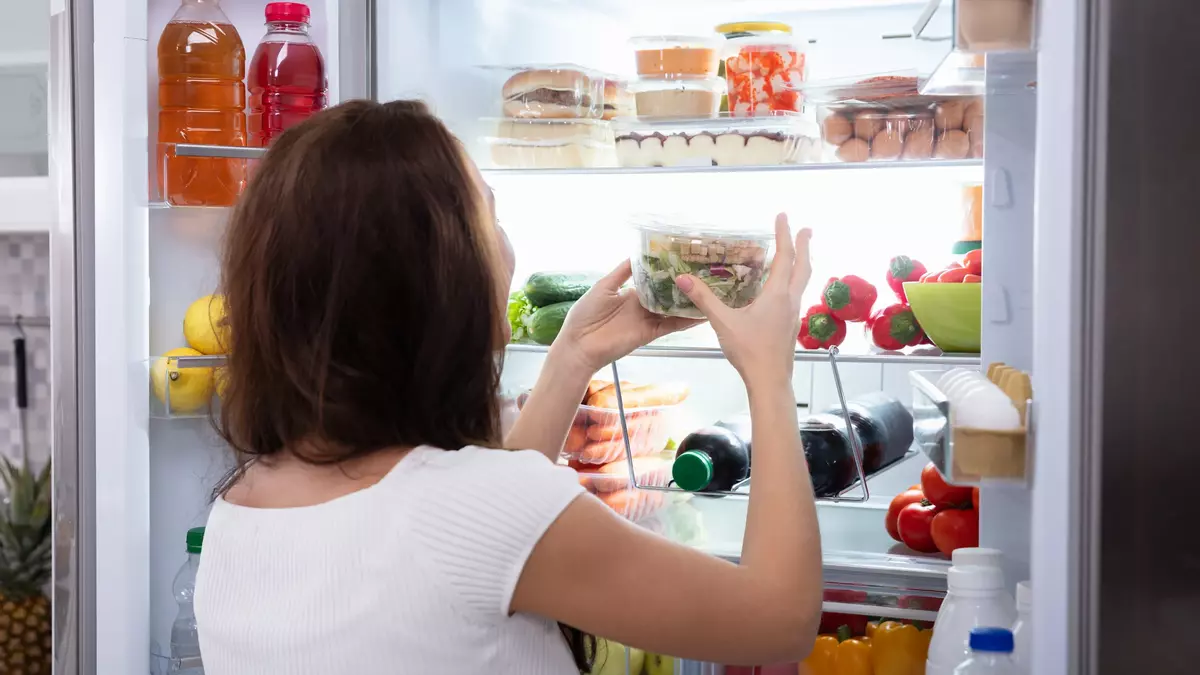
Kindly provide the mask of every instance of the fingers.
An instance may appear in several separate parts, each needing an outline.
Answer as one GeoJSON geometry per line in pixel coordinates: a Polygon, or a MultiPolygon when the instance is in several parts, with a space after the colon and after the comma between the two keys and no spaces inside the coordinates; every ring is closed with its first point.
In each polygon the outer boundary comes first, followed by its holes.
{"type": "Polygon", "coordinates": [[[798,298],[802,295],[811,277],[811,268],[810,245],[812,233],[810,228],[803,228],[797,233],[794,246],[795,254],[795,259],[791,273],[790,290],[791,294],[798,298]]]}
{"type": "Polygon", "coordinates": [[[594,285],[610,292],[615,293],[619,290],[624,283],[630,279],[632,274],[631,267],[631,263],[629,259],[625,259],[615,268],[594,285]]]}
{"type": "Polygon", "coordinates": [[[727,312],[732,311],[714,295],[707,285],[692,275],[681,275],[675,279],[676,284],[710,321],[721,324],[721,319],[727,312]]]}
{"type": "Polygon", "coordinates": [[[767,281],[768,287],[786,287],[791,279],[791,273],[795,257],[795,252],[787,216],[784,212],[776,215],[775,227],[776,251],[771,265],[772,269],[767,281]]]}

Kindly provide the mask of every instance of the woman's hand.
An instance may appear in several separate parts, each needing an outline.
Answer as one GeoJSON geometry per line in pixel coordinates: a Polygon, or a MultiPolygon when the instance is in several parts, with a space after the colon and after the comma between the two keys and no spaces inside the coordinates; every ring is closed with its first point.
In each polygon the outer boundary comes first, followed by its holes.
{"type": "Polygon", "coordinates": [[[776,251],[769,275],[762,292],[751,305],[740,309],[732,309],[723,304],[703,282],[690,275],[681,275],[676,280],[677,285],[707,317],[718,337],[724,354],[740,373],[748,387],[772,380],[782,380],[790,384],[804,291],[811,276],[811,265],[809,253],[810,229],[801,229],[793,243],[786,214],[776,216],[776,251]]]}
{"type": "Polygon", "coordinates": [[[631,263],[627,260],[594,285],[571,309],[551,351],[578,362],[590,374],[662,336],[697,325],[702,321],[654,314],[642,307],[633,288],[620,288],[631,276],[631,263]]]}

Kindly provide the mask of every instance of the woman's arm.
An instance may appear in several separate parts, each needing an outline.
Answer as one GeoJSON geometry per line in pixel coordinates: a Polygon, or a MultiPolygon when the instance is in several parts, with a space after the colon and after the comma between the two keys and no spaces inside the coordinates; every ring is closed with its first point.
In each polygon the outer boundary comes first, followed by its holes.
{"type": "Polygon", "coordinates": [[[749,393],[754,452],[754,478],[740,564],[732,564],[673,543],[625,522],[589,494],[576,499],[549,528],[530,556],[513,596],[512,609],[543,615],[629,645],[684,658],[729,663],[756,664],[798,660],[811,648],[819,620],[822,592],[820,540],[810,480],[800,440],[791,383],[794,343],[802,293],[809,277],[807,232],[801,232],[792,248],[785,217],[777,221],[778,252],[765,291],[753,305],[740,311],[723,307],[701,283],[684,278],[678,284],[711,319],[727,355],[742,375],[749,393]]]}

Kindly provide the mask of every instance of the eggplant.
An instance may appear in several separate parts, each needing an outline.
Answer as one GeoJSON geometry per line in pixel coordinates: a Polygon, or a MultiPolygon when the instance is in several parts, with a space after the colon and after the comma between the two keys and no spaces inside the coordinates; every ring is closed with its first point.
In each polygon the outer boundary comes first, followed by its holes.
{"type": "Polygon", "coordinates": [[[727,428],[712,426],[695,431],[684,438],[677,449],[672,471],[675,484],[686,490],[696,492],[719,492],[732,490],[733,486],[749,476],[750,466],[749,451],[740,437],[727,428]]]}

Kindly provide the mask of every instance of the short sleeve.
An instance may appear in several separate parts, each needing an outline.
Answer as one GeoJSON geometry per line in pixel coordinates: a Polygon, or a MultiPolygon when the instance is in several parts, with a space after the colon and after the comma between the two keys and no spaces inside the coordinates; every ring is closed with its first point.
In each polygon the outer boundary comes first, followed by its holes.
{"type": "Polygon", "coordinates": [[[584,491],[574,470],[555,465],[538,451],[510,451],[469,447],[456,451],[438,452],[424,463],[421,490],[412,527],[421,549],[416,553],[432,564],[432,573],[444,581],[471,618],[482,621],[498,620],[509,615],[512,596],[522,571],[537,542],[568,505],[584,491]]]}

